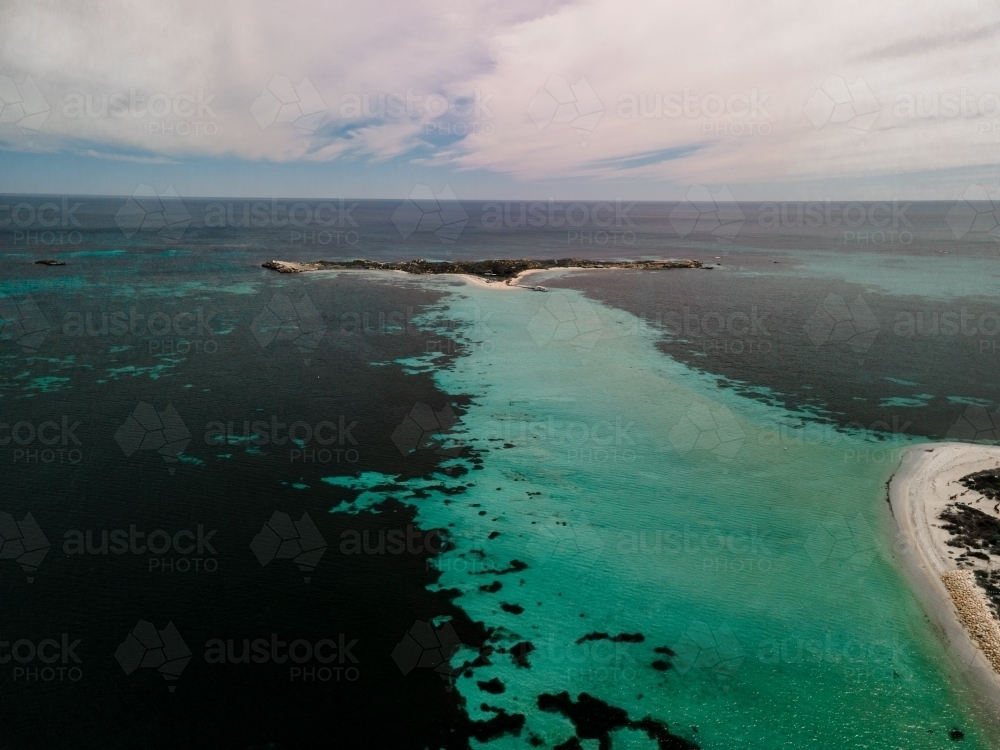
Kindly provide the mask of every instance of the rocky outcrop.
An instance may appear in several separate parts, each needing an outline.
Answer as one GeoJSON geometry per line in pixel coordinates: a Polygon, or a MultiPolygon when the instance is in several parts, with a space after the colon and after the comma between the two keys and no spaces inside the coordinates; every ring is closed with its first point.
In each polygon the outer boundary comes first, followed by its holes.
{"type": "Polygon", "coordinates": [[[387,263],[365,260],[339,261],[318,261],[302,263],[273,260],[263,263],[262,267],[284,273],[295,273],[326,270],[366,270],[399,271],[414,274],[468,274],[495,281],[510,281],[526,270],[543,270],[563,268],[625,268],[655,270],[682,268],[704,268],[700,261],[687,259],[655,261],[601,261],[573,258],[539,260],[525,259],[496,259],[476,261],[429,261],[421,259],[396,263],[387,263]]]}
{"type": "Polygon", "coordinates": [[[994,668],[1000,673],[1000,628],[978,590],[973,580],[972,572],[968,570],[953,570],[942,573],[941,578],[955,605],[960,619],[967,630],[975,640],[994,668]]]}

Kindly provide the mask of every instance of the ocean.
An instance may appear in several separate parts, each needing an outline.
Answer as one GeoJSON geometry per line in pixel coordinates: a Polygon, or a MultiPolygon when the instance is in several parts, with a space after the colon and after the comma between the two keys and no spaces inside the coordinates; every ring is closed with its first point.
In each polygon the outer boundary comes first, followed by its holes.
{"type": "Polygon", "coordinates": [[[994,238],[944,203],[741,204],[695,215],[667,204],[512,202],[412,205],[399,202],[5,196],[0,229],[0,459],[5,467],[0,520],[0,685],[6,710],[0,747],[149,748],[475,747],[858,748],[991,747],[998,731],[906,584],[885,485],[912,445],[930,439],[995,439],[999,324],[994,238]],[[443,260],[496,258],[697,259],[710,269],[564,271],[530,277],[548,292],[486,288],[453,278],[353,271],[282,275],[259,267],[264,260],[413,259],[443,260]]]}

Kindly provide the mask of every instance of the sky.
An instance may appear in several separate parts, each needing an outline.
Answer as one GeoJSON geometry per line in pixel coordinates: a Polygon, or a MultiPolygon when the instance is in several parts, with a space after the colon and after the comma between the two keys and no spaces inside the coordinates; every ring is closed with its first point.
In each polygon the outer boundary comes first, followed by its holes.
{"type": "Polygon", "coordinates": [[[0,3],[0,193],[131,194],[141,183],[187,196],[232,196],[397,198],[424,184],[437,194],[448,188],[460,199],[589,199],[678,200],[697,184],[745,200],[914,198],[952,200],[978,185],[994,196],[1000,183],[1000,43],[1000,5],[969,0],[885,2],[779,2],[624,0],[387,1],[295,0],[280,2],[176,0],[53,0],[0,3]]]}

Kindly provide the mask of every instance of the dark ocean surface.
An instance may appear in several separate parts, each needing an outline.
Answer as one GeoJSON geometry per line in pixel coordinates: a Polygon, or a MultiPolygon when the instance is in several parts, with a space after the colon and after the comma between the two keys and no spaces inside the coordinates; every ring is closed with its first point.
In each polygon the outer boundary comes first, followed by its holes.
{"type": "MultiPolygon", "coordinates": [[[[440,586],[439,556],[452,548],[446,504],[467,501],[492,457],[482,444],[450,445],[447,434],[480,394],[446,391],[434,376],[470,354],[469,337],[483,322],[447,301],[464,288],[458,280],[421,280],[394,274],[280,275],[259,267],[267,259],[696,258],[711,271],[571,273],[544,281],[553,291],[579,290],[595,305],[621,311],[669,358],[716,382],[717,388],[774,407],[772,430],[782,440],[802,439],[804,424],[892,441],[987,437],[1000,402],[996,246],[987,234],[961,228],[947,204],[818,207],[743,205],[716,220],[660,204],[508,203],[405,207],[398,202],[5,196],[0,207],[0,538],[0,693],[4,707],[0,748],[163,748],[470,747],[480,742],[534,745],[615,737],[615,747],[747,747],[767,741],[700,733],[660,712],[622,714],[628,702],[545,684],[532,688],[535,707],[502,704],[503,684],[477,675],[493,662],[522,658],[492,621],[469,615],[462,590],[440,586]],[[385,495],[379,502],[342,512],[363,491],[349,481],[368,476],[385,495]],[[565,717],[563,735],[543,736],[530,723],[537,712],[565,717]],[[437,502],[433,527],[417,519],[420,503],[437,502]],[[479,684],[476,700],[455,685],[461,673],[479,684]],[[35,265],[42,257],[66,262],[64,266],[35,265]]],[[[481,580],[513,586],[531,553],[514,550],[481,580]]],[[[986,743],[959,700],[941,710],[976,743],[986,743]]],[[[943,717],[929,747],[951,746],[943,717]]],[[[498,351],[492,382],[513,363],[498,351]]],[[[588,378],[585,369],[547,377],[588,378]]],[[[656,706],[672,703],[668,686],[656,706]]]]}

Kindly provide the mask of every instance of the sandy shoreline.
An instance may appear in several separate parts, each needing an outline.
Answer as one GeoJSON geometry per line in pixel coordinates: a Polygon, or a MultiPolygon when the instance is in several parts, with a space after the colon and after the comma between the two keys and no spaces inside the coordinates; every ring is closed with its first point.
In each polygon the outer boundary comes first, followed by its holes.
{"type": "Polygon", "coordinates": [[[513,278],[502,281],[492,281],[482,277],[470,274],[437,274],[441,276],[453,276],[464,280],[479,287],[497,290],[507,290],[522,289],[533,291],[535,286],[542,285],[525,282],[530,275],[545,274],[561,275],[565,271],[583,271],[610,271],[623,269],[607,268],[566,267],[551,269],[529,269],[521,272],[513,278]]]}
{"type": "Polygon", "coordinates": [[[889,484],[889,497],[895,521],[906,542],[903,553],[907,574],[931,620],[945,640],[949,656],[954,666],[967,675],[977,689],[977,696],[983,707],[995,715],[1000,706],[1000,629],[980,588],[974,583],[971,569],[961,565],[954,559],[963,552],[945,543],[951,536],[938,516],[947,505],[960,501],[994,516],[994,501],[983,500],[980,495],[958,483],[960,479],[978,471],[1000,467],[1000,447],[957,443],[929,443],[914,446],[905,453],[901,466],[889,484]]]}

